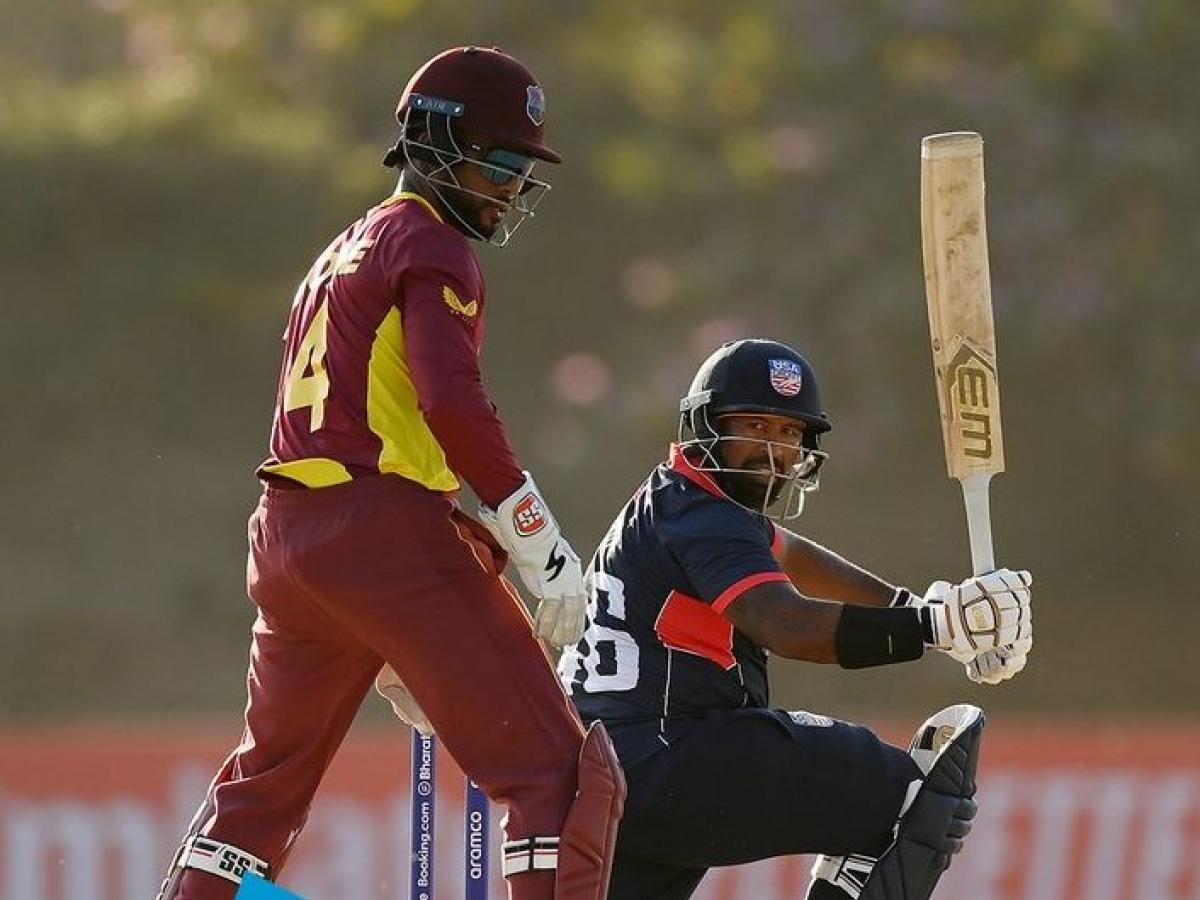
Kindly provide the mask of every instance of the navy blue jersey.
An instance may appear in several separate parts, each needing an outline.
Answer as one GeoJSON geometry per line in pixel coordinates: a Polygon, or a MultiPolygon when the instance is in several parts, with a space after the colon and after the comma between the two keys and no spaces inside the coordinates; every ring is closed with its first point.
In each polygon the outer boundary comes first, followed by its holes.
{"type": "MultiPolygon", "coordinates": [[[[560,676],[585,721],[603,719],[613,733],[623,724],[655,723],[659,746],[670,742],[672,720],[694,720],[708,710],[767,706],[768,692],[765,651],[740,632],[722,613],[742,593],[763,582],[788,580],[771,552],[776,533],[771,521],[729,500],[708,475],[695,469],[674,445],[668,462],[657,467],[616,518],[589,565],[589,596],[585,632],[576,646],[565,649],[559,664],[560,676]]],[[[623,763],[631,763],[615,735],[623,763]]]]}

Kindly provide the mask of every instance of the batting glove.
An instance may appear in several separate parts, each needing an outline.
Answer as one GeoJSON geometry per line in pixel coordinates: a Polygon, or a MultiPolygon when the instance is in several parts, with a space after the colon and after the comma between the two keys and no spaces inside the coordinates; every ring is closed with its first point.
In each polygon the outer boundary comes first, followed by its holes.
{"type": "Polygon", "coordinates": [[[579,557],[566,540],[531,476],[527,471],[525,483],[493,510],[485,506],[479,508],[479,518],[509,555],[527,589],[539,600],[535,618],[537,636],[558,647],[576,643],[582,635],[586,608],[586,595],[579,557]]]}
{"type": "Polygon", "coordinates": [[[920,612],[925,627],[927,644],[946,653],[963,663],[969,663],[982,653],[1030,639],[1032,635],[1031,595],[1029,589],[1033,579],[1028,571],[999,570],[968,579],[956,586],[940,580],[931,585],[924,596],[920,612]]]}
{"type": "Polygon", "coordinates": [[[1013,645],[1009,645],[983,653],[965,664],[966,673],[969,679],[978,684],[996,685],[1017,675],[1024,669],[1033,642],[1031,633],[1030,637],[1013,645]]]}

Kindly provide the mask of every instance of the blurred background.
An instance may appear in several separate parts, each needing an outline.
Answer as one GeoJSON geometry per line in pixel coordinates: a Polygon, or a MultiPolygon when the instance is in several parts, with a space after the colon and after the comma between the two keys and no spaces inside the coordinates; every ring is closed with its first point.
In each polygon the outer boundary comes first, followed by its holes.
{"type": "MultiPolygon", "coordinates": [[[[244,523],[259,491],[252,470],[265,454],[286,313],[295,286],[330,238],[394,187],[378,160],[397,134],[391,110],[411,71],[441,48],[466,43],[497,44],[527,62],[546,87],[548,137],[567,163],[538,170],[555,188],[509,248],[480,248],[490,297],[485,374],[524,464],[534,471],[577,548],[587,553],[674,435],[677,404],[701,358],[727,338],[769,335],[797,346],[815,367],[835,429],[824,444],[831,457],[798,530],[918,592],[932,579],[965,577],[970,562],[959,489],[945,474],[928,342],[918,220],[918,141],[928,132],[975,129],[986,137],[990,241],[1008,471],[992,483],[998,560],[1035,572],[1038,642],[1026,673],[1003,688],[974,688],[949,659],[862,673],[776,661],[776,702],[894,726],[896,739],[945,702],[977,701],[1013,736],[1012,773],[1052,744],[1068,778],[1085,759],[1136,778],[1174,777],[1163,796],[1185,797],[1176,844],[1200,858],[1199,592],[1187,564],[1200,552],[1200,309],[1191,275],[1200,246],[1200,93],[1193,88],[1200,51],[1200,14],[1188,0],[804,3],[697,0],[345,0],[103,0],[0,3],[0,378],[0,460],[0,889],[5,900],[82,895],[57,876],[21,882],[17,835],[59,835],[35,827],[102,739],[115,742],[113,786],[148,746],[179,746],[206,779],[238,732],[251,610],[244,596],[244,523]],[[1160,750],[1179,766],[1144,769],[1160,750]],[[41,795],[27,773],[47,770],[41,795]]],[[[1126,883],[1098,871],[1028,897],[1120,897],[1126,883]]],[[[1155,897],[1200,896],[1200,863],[1182,865],[1155,897]]],[[[390,728],[382,702],[367,703],[367,737],[390,728]]],[[[148,854],[150,874],[103,876],[156,879],[173,837],[148,854]]],[[[203,790],[203,777],[165,821],[169,834],[203,790]]],[[[1111,788],[1127,813],[1148,790],[1111,788]]],[[[1027,896],[1011,878],[988,897],[1027,896]]]]}

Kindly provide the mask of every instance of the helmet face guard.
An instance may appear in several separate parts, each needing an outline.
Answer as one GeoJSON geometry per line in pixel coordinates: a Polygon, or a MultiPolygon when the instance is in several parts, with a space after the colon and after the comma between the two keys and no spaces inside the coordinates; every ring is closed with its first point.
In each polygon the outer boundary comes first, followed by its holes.
{"type": "MultiPolygon", "coordinates": [[[[682,400],[678,444],[695,470],[715,475],[719,481],[728,482],[729,477],[761,480],[766,475],[762,501],[755,508],[730,495],[732,500],[750,511],[781,522],[798,518],[803,511],[807,494],[819,489],[819,473],[828,455],[816,447],[816,435],[807,431],[799,445],[745,436],[725,435],[720,433],[710,415],[711,391],[708,396],[694,395],[682,400]],[[725,461],[721,445],[735,443],[763,445],[769,464],[769,471],[728,466],[725,461]],[[790,453],[797,454],[795,463],[784,465],[783,458],[790,453]]],[[[746,410],[742,414],[753,415],[753,411],[746,410]]]]}
{"type": "Polygon", "coordinates": [[[532,176],[536,159],[505,148],[487,148],[460,140],[454,133],[450,120],[462,115],[462,104],[413,93],[401,121],[402,131],[397,147],[412,171],[426,182],[465,231],[476,239],[500,247],[505,246],[524,222],[534,216],[534,211],[551,188],[549,183],[532,176]],[[454,191],[503,206],[502,215],[497,230],[488,237],[461,215],[443,190],[454,191]],[[476,166],[488,181],[497,185],[505,185],[518,180],[517,193],[509,202],[464,187],[452,170],[462,162],[476,166]],[[428,141],[418,139],[421,134],[428,135],[428,141]]]}

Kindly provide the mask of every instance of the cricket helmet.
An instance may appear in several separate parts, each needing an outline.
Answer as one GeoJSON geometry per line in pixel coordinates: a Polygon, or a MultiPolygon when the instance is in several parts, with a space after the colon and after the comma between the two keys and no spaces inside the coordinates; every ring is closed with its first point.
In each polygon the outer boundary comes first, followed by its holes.
{"type": "Polygon", "coordinates": [[[416,71],[401,95],[396,112],[396,119],[404,125],[410,109],[447,116],[462,129],[495,145],[552,163],[562,162],[561,155],[546,145],[544,136],[545,106],[544,92],[535,75],[518,60],[498,48],[468,46],[449,49],[435,56],[416,71]]]}
{"type": "Polygon", "coordinates": [[[531,175],[536,161],[559,163],[562,157],[545,143],[544,127],[546,104],[543,90],[533,73],[512,56],[497,48],[466,46],[443,51],[421,66],[408,82],[397,105],[396,117],[401,126],[400,138],[384,157],[383,165],[393,167],[420,161],[425,165],[412,167],[433,189],[457,220],[457,226],[471,237],[503,246],[523,221],[530,216],[551,185],[531,175]],[[452,168],[462,162],[474,164],[493,184],[502,185],[518,180],[518,192],[507,208],[498,236],[482,234],[456,210],[442,190],[463,191],[478,197],[484,196],[463,187],[452,168]]]}
{"type": "Polygon", "coordinates": [[[696,436],[707,436],[712,429],[712,422],[719,415],[736,412],[774,414],[797,419],[805,423],[805,439],[813,441],[812,448],[816,449],[817,436],[832,429],[832,424],[822,408],[817,380],[809,363],[796,351],[783,343],[766,339],[744,339],[724,344],[710,355],[700,366],[680,407],[684,423],[696,436]]]}
{"type": "Polygon", "coordinates": [[[819,449],[820,436],[833,427],[822,406],[816,377],[809,363],[794,348],[769,339],[745,339],[726,343],[711,354],[700,366],[685,397],[680,402],[679,442],[682,449],[689,452],[696,469],[713,473],[717,477],[755,474],[725,466],[720,448],[723,442],[755,439],[722,435],[716,422],[720,416],[733,413],[777,415],[797,420],[805,425],[796,463],[784,471],[774,464],[778,446],[764,440],[777,483],[772,483],[757,511],[768,515],[767,507],[773,505],[787,489],[787,501],[778,518],[794,518],[802,510],[804,493],[816,489],[818,472],[827,455],[819,449]]]}

